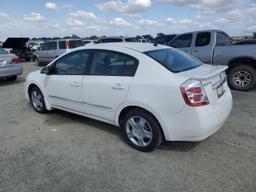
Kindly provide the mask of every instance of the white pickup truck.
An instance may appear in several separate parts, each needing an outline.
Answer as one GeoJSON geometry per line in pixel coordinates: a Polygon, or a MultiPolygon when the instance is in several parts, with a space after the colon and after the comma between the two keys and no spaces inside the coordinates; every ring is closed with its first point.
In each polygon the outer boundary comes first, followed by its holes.
{"type": "Polygon", "coordinates": [[[238,45],[234,45],[231,39],[225,32],[217,30],[207,30],[205,31],[198,31],[186,33],[179,35],[170,42],[169,46],[180,49],[185,52],[190,54],[202,62],[207,64],[214,65],[225,65],[230,67],[227,71],[228,82],[231,88],[242,91],[247,91],[253,89],[256,85],[256,44],[238,45]]]}

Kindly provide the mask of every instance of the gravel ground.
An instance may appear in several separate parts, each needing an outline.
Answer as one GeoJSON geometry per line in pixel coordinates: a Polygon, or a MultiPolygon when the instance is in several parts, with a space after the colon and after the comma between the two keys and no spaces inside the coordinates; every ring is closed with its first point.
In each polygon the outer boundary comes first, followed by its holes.
{"type": "Polygon", "coordinates": [[[162,145],[152,153],[142,153],[132,149],[120,137],[118,128],[86,118],[56,110],[45,115],[37,114],[30,105],[25,102],[23,89],[26,74],[39,68],[31,63],[24,63],[24,74],[15,82],[0,81],[0,192],[33,192],[37,191],[52,192],[73,192],[88,191],[130,192],[137,191],[142,192],[159,191],[163,192],[167,191],[224,192],[228,191],[233,192],[256,192],[256,90],[249,92],[233,92],[234,102],[234,109],[227,123],[214,135],[205,141],[198,143],[176,142],[169,142],[162,145]]]}

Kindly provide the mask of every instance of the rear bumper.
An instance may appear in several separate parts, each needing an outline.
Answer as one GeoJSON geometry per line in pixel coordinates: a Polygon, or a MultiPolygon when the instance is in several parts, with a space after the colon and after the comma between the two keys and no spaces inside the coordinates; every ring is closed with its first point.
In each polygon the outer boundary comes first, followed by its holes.
{"type": "Polygon", "coordinates": [[[233,103],[232,96],[230,90],[228,89],[224,96],[219,100],[218,105],[212,106],[211,105],[195,108],[186,106],[182,112],[175,114],[164,113],[163,116],[164,125],[163,131],[167,140],[172,141],[201,141],[206,139],[212,135],[222,127],[226,121],[230,114],[232,109],[233,103]]]}
{"type": "Polygon", "coordinates": [[[0,68],[0,78],[8,77],[12,76],[21,75],[23,72],[23,68],[22,64],[11,64],[11,65],[4,67],[0,68]]]}

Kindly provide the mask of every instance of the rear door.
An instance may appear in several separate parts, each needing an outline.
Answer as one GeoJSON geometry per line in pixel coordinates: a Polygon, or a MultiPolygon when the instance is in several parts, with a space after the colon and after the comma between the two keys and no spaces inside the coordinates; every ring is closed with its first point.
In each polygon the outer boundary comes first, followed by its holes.
{"type": "Polygon", "coordinates": [[[89,75],[87,75],[83,82],[83,101],[86,105],[86,113],[90,115],[104,119],[108,121],[113,121],[115,112],[119,105],[121,105],[125,100],[127,96],[130,84],[137,69],[138,64],[138,60],[128,55],[121,53],[112,51],[100,50],[96,50],[93,58],[89,75]]]}
{"type": "Polygon", "coordinates": [[[44,63],[48,63],[48,52],[49,42],[45,43],[42,45],[42,46],[41,50],[37,52],[38,58],[40,62],[44,63]]]}
{"type": "Polygon", "coordinates": [[[184,34],[179,36],[175,39],[169,44],[172,47],[177,48],[189,54],[193,53],[192,52],[192,45],[193,37],[193,33],[187,33],[189,34],[184,34]]]}
{"type": "Polygon", "coordinates": [[[192,55],[199,60],[204,63],[208,64],[212,64],[212,58],[214,49],[214,45],[213,38],[210,37],[212,36],[210,32],[200,32],[196,34],[196,38],[195,43],[192,50],[192,55]]]}

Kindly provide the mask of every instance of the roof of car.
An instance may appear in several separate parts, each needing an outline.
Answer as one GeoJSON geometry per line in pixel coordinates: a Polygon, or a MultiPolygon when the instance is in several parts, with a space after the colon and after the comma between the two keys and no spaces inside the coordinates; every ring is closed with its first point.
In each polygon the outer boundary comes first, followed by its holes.
{"type": "Polygon", "coordinates": [[[105,48],[117,48],[121,47],[129,49],[140,52],[145,52],[155,50],[167,48],[171,48],[166,46],[156,44],[148,43],[128,43],[124,42],[122,43],[112,43],[96,44],[92,44],[85,47],[87,48],[91,48],[91,49],[95,48],[99,49],[100,48],[104,49],[105,48]]]}

